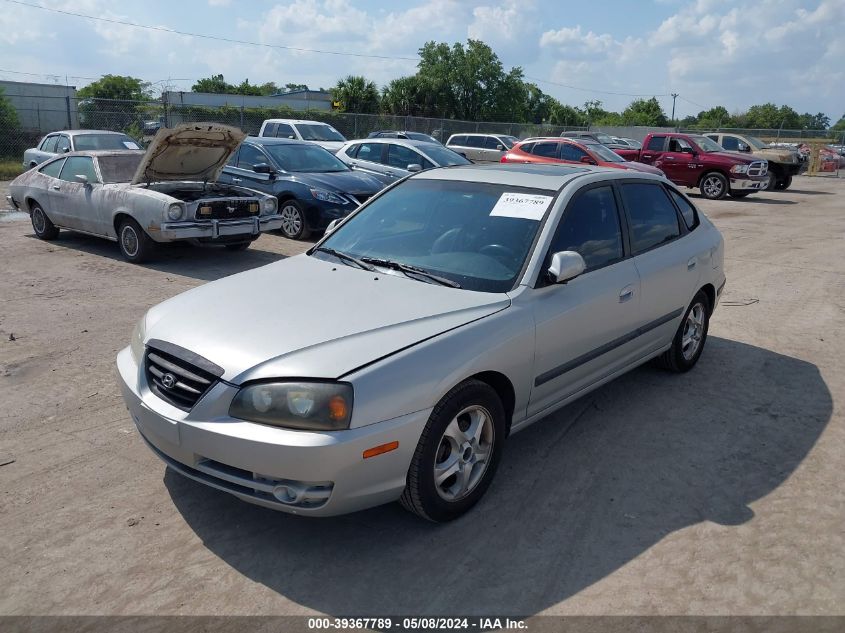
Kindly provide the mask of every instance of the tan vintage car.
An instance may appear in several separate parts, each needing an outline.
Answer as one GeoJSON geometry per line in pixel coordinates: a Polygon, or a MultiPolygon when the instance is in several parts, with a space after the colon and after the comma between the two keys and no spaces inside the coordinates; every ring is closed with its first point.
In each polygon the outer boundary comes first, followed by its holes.
{"type": "Polygon", "coordinates": [[[220,244],[231,250],[245,250],[262,232],[281,228],[276,198],[251,189],[216,182],[225,164],[237,150],[245,135],[239,129],[216,124],[184,124],[172,129],[161,129],[146,151],[86,151],[63,154],[21,175],[10,184],[7,199],[12,206],[30,214],[34,232],[40,239],[53,240],[63,228],[117,241],[124,258],[138,264],[151,256],[156,243],[186,240],[199,244],[220,244]]]}
{"type": "Polygon", "coordinates": [[[774,190],[785,190],[791,185],[792,177],[800,172],[803,166],[803,162],[800,155],[797,151],[781,147],[774,147],[755,137],[742,134],[718,132],[704,134],[709,138],[719,144],[726,150],[749,154],[756,158],[768,160],[768,171],[765,189],[769,191],[774,190]]]}

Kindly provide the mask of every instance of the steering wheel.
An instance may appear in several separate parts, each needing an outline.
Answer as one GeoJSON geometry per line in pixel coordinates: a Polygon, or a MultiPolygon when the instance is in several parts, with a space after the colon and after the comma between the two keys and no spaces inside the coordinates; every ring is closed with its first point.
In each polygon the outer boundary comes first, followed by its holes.
{"type": "Polygon", "coordinates": [[[517,254],[509,247],[499,244],[488,244],[479,249],[479,253],[487,255],[496,259],[501,263],[506,264],[511,264],[516,260],[517,254]]]}
{"type": "Polygon", "coordinates": [[[447,231],[442,235],[436,239],[431,248],[431,254],[450,252],[455,251],[457,245],[462,233],[462,229],[458,226],[447,231]]]}

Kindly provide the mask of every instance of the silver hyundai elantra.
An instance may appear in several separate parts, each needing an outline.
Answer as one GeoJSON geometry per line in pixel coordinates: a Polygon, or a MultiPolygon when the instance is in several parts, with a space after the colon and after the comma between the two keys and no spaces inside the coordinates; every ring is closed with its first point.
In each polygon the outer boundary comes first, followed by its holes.
{"type": "Polygon", "coordinates": [[[673,371],[691,370],[704,350],[710,317],[725,284],[723,238],[705,216],[667,180],[656,176],[579,166],[495,165],[433,169],[407,178],[377,195],[331,230],[307,253],[195,288],[148,310],[117,359],[124,397],[142,438],[167,465],[188,477],[260,505],[302,515],[329,516],[398,500],[408,509],[434,522],[453,519],[470,509],[491,485],[508,436],[651,358],[673,371]]]}

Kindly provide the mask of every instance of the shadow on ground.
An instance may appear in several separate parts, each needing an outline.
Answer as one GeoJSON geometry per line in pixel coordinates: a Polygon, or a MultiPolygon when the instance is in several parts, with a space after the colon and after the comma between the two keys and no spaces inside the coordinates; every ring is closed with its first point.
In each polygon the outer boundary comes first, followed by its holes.
{"type": "Polygon", "coordinates": [[[472,512],[452,524],[436,525],[419,520],[394,504],[335,519],[304,519],[256,507],[167,471],[164,481],[178,510],[210,551],[244,575],[299,604],[330,614],[534,614],[562,601],[617,570],[673,532],[706,520],[733,527],[755,517],[748,505],[773,491],[796,469],[821,434],[832,414],[832,397],[817,368],[809,363],[734,341],[711,337],[701,363],[691,372],[678,376],[647,366],[626,375],[508,440],[503,463],[486,497],[472,512]]]}
{"type": "MultiPolygon", "coordinates": [[[[272,263],[285,258],[284,254],[263,250],[255,243],[244,251],[230,251],[221,246],[195,246],[186,242],[158,244],[152,257],[140,266],[171,274],[180,275],[206,281],[210,281],[272,263]]],[[[69,249],[126,263],[121,254],[117,243],[93,236],[62,230],[58,239],[50,242],[52,247],[69,249]]],[[[286,239],[277,235],[272,235],[271,239],[286,239]]],[[[37,239],[34,234],[30,234],[31,239],[37,239]]]]}

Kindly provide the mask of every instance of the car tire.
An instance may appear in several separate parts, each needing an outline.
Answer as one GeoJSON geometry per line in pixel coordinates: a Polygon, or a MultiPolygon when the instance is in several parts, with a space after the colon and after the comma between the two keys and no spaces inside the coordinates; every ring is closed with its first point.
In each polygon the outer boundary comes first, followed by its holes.
{"type": "Polygon", "coordinates": [[[310,231],[307,227],[306,219],[303,206],[300,202],[294,199],[290,199],[280,203],[279,214],[282,220],[281,230],[284,236],[290,239],[299,240],[307,239],[310,235],[310,231]]]}
{"type": "Polygon", "coordinates": [[[494,389],[487,384],[477,380],[466,380],[446,394],[434,408],[423,431],[411,461],[404,490],[399,500],[403,507],[425,519],[435,522],[443,522],[456,519],[475,505],[485,493],[493,478],[501,456],[506,433],[505,412],[501,401],[494,389]]]}
{"type": "Polygon", "coordinates": [[[58,236],[60,231],[51,221],[47,216],[43,209],[38,203],[33,201],[30,206],[30,217],[34,233],[39,239],[47,241],[55,240],[58,236]]]}
{"type": "Polygon", "coordinates": [[[252,242],[248,240],[247,242],[243,242],[228,244],[225,245],[225,248],[230,251],[242,251],[247,250],[250,246],[252,242]]]}
{"type": "Polygon", "coordinates": [[[679,373],[689,371],[696,364],[702,353],[705,345],[709,329],[710,303],[706,293],[699,291],[687,309],[672,342],[672,346],[658,358],[659,364],[669,370],[679,373]]]}
{"type": "Polygon", "coordinates": [[[770,169],[767,173],[765,184],[763,190],[767,191],[771,191],[775,190],[779,181],[777,173],[771,170],[770,169]]]}
{"type": "Polygon", "coordinates": [[[724,198],[729,190],[729,186],[727,178],[719,172],[708,172],[702,178],[699,185],[700,192],[706,199],[716,200],[724,198]]]}
{"type": "Polygon", "coordinates": [[[149,259],[155,247],[155,243],[146,233],[134,219],[124,219],[120,224],[118,228],[118,243],[121,253],[126,260],[132,263],[141,263],[149,259]]]}
{"type": "Polygon", "coordinates": [[[775,188],[778,190],[786,190],[791,186],[793,178],[790,174],[784,178],[778,181],[775,188]]]}
{"type": "Polygon", "coordinates": [[[747,197],[752,192],[734,192],[733,191],[729,192],[729,194],[732,198],[739,199],[747,197]]]}

